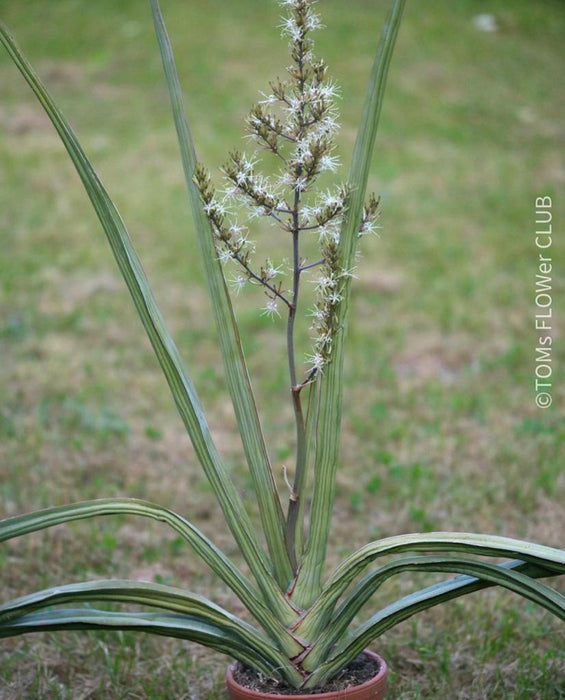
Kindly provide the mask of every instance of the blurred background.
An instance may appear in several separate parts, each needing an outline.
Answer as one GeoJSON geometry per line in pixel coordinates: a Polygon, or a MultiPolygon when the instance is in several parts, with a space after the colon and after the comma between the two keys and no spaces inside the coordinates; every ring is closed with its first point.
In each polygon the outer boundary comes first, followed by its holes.
{"type": "MultiPolygon", "coordinates": [[[[369,186],[383,197],[380,236],[364,240],[355,283],[346,376],[344,431],[330,566],[368,539],[411,531],[442,530],[486,531],[563,546],[565,343],[563,334],[564,248],[559,222],[563,221],[565,5],[558,0],[434,0],[408,3],[393,60],[369,186]],[[552,408],[535,406],[535,282],[539,251],[535,245],[535,197],[553,197],[554,235],[552,408]]],[[[94,214],[56,133],[4,52],[0,56],[0,509],[2,516],[76,500],[119,495],[142,497],[171,507],[196,523],[232,556],[235,548],[206,484],[94,214]]],[[[217,441],[253,511],[254,501],[223,380],[148,4],[133,0],[2,0],[0,13],[72,124],[126,222],[206,408],[217,441]]],[[[376,644],[392,668],[390,698],[564,698],[563,631],[551,617],[508,593],[487,591],[408,621],[376,644]]],[[[162,0],[186,97],[187,110],[200,157],[217,177],[230,148],[251,148],[242,138],[244,117],[259,95],[287,64],[286,42],[279,38],[279,10],[272,0],[162,0]]],[[[224,658],[184,643],[136,636],[76,633],[22,638],[0,643],[0,698],[222,698],[224,658]]],[[[0,552],[2,600],[50,585],[96,577],[140,578],[189,587],[242,614],[213,576],[165,529],[135,520],[108,519],[62,527],[4,546],[0,552]]],[[[326,28],[316,36],[316,50],[341,88],[339,154],[347,171],[371,63],[388,2],[323,0],[318,4],[326,28]]],[[[235,303],[273,462],[284,494],[281,465],[292,463],[293,430],[284,352],[284,323],[261,316],[262,295],[242,292],[235,303]]],[[[267,226],[252,235],[276,261],[286,256],[285,243],[267,226]]],[[[415,583],[404,579],[384,590],[374,607],[415,583]]],[[[299,336],[304,353],[310,352],[306,323],[299,336]]]]}

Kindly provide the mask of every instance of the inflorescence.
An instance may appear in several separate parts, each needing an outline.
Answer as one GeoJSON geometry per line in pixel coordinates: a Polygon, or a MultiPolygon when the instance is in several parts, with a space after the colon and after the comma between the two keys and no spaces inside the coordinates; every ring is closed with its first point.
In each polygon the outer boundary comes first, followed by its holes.
{"type": "MultiPolygon", "coordinates": [[[[284,81],[278,78],[270,83],[271,90],[250,111],[247,121],[248,135],[263,149],[274,155],[281,164],[276,176],[264,176],[257,171],[257,160],[234,150],[222,168],[227,186],[220,197],[216,191],[207,170],[199,164],[194,176],[212,229],[219,261],[236,263],[237,271],[230,281],[237,294],[248,283],[262,286],[268,299],[262,313],[280,316],[279,307],[287,308],[292,338],[301,274],[315,267],[319,273],[316,283],[316,301],[312,310],[314,338],[313,351],[306,358],[309,364],[307,382],[331,360],[332,339],[339,330],[336,310],[343,297],[345,281],[354,273],[341,267],[339,247],[340,229],[348,198],[348,188],[342,184],[331,191],[315,191],[314,184],[322,173],[336,171],[340,161],[335,154],[335,136],[338,129],[337,112],[334,101],[338,94],[337,86],[327,78],[327,65],[314,56],[310,33],[321,27],[320,17],[312,10],[315,0],[280,0],[279,4],[289,11],[282,23],[282,33],[289,41],[291,64],[287,69],[288,76],[284,81]],[[288,235],[292,243],[291,283],[286,288],[282,265],[276,266],[268,259],[259,268],[252,263],[254,247],[248,238],[248,227],[237,220],[234,211],[244,209],[248,220],[266,216],[288,235]],[[318,235],[320,250],[319,259],[309,263],[300,256],[300,236],[306,233],[318,235]]],[[[375,232],[379,201],[372,195],[365,207],[359,231],[359,235],[375,232]]]]}

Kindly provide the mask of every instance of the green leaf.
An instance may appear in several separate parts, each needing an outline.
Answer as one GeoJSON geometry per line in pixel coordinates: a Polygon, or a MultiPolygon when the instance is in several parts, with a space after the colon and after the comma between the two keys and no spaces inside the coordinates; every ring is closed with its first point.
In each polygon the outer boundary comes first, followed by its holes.
{"type": "Polygon", "coordinates": [[[291,656],[299,652],[302,648],[278,622],[270,610],[262,601],[258,592],[223,553],[191,523],[175,512],[152,503],[135,499],[101,499],[46,509],[14,517],[0,521],[0,542],[11,539],[67,522],[94,517],[123,514],[147,517],[167,524],[189,543],[195,552],[238,597],[249,611],[280,647],[291,656]]]}
{"type": "Polygon", "coordinates": [[[93,609],[80,609],[76,610],[57,610],[29,614],[4,623],[0,625],[0,637],[9,637],[32,632],[45,632],[65,630],[131,630],[194,641],[228,655],[256,668],[269,675],[280,678],[284,669],[280,669],[245,644],[239,635],[213,623],[194,617],[170,613],[143,613],[109,612],[93,609]]]}
{"type": "MultiPolygon", "coordinates": [[[[350,280],[348,280],[338,310],[339,330],[332,347],[332,360],[325,369],[321,381],[318,418],[315,424],[316,435],[315,440],[316,450],[314,470],[315,474],[309,537],[305,554],[293,594],[293,599],[300,607],[308,607],[320,593],[333,507],[342,413],[344,344],[346,334],[350,292],[350,280]]],[[[363,114],[356,141],[348,183],[350,190],[340,236],[340,264],[343,270],[350,270],[353,266],[370,165],[389,67],[406,0],[394,0],[381,37],[369,85],[363,114]]]]}
{"type": "MultiPolygon", "coordinates": [[[[376,638],[395,625],[412,616],[444,601],[431,587],[405,597],[381,610],[339,643],[328,661],[316,667],[305,687],[312,687],[331,677],[353,659],[376,638]]],[[[565,619],[565,596],[543,584],[518,571],[478,560],[454,559],[431,560],[428,564],[423,556],[418,564],[414,562],[406,567],[422,571],[449,571],[480,579],[508,589],[544,607],[555,614],[561,619],[565,619]]]]}
{"type": "MultiPolygon", "coordinates": [[[[131,581],[110,580],[69,584],[45,590],[13,600],[0,606],[0,637],[4,627],[12,628],[13,623],[22,617],[54,605],[83,603],[95,601],[102,602],[117,602],[156,607],[184,615],[214,627],[238,638],[240,643],[255,658],[268,661],[270,669],[286,668],[285,677],[291,668],[287,658],[266,638],[249,624],[224,610],[204,597],[175,588],[159,584],[131,581]]],[[[292,672],[300,678],[295,670],[292,672]]]]}
{"type": "Polygon", "coordinates": [[[0,605],[0,625],[27,614],[56,605],[85,603],[94,601],[101,602],[127,603],[155,607],[196,617],[201,616],[214,623],[225,627],[241,635],[250,646],[261,644],[275,652],[275,648],[250,625],[227,612],[204,597],[183,590],[157,583],[123,580],[99,580],[61,585],[21,597],[0,605]]]}
{"type": "Polygon", "coordinates": [[[185,369],[175,344],[165,325],[138,257],[122,219],[95,172],[70,126],[27,60],[20,51],[4,25],[0,23],[0,39],[18,68],[30,86],[54,125],[70,156],[105,232],[115,258],[168,383],[199,460],[218,500],[230,529],[273,612],[287,623],[294,618],[294,613],[272,577],[270,565],[228,471],[220,458],[212,438],[201,403],[192,382],[185,369]]]}
{"type": "Polygon", "coordinates": [[[435,532],[422,534],[408,534],[383,539],[366,545],[349,557],[337,568],[328,581],[321,595],[297,627],[297,632],[306,638],[315,638],[327,624],[336,603],[356,577],[375,559],[382,556],[407,552],[432,552],[444,554],[457,553],[517,559],[529,562],[551,572],[561,573],[565,572],[565,551],[506,537],[468,533],[435,532]]]}
{"type": "Polygon", "coordinates": [[[227,382],[254,486],[266,540],[279,584],[285,591],[293,574],[284,540],[284,517],[260,423],[234,314],[221,265],[218,259],[213,240],[213,236],[194,177],[197,158],[186,115],[182,93],[171,45],[157,0],[151,0],[155,29],[159,45],[177,133],[182,162],[207,282],[217,329],[227,382]]]}
{"type": "MultiPolygon", "coordinates": [[[[348,593],[313,647],[304,664],[304,668],[313,670],[327,658],[329,652],[343,636],[347,628],[360,610],[388,578],[407,571],[422,572],[457,573],[467,574],[471,571],[485,571],[494,577],[480,579],[465,576],[465,590],[458,592],[458,596],[499,583],[493,573],[492,564],[486,564],[477,560],[448,557],[405,557],[383,566],[369,573],[348,593]]],[[[496,569],[510,569],[532,578],[555,575],[554,571],[519,561],[515,561],[500,565],[495,565],[496,569]]],[[[564,614],[563,605],[565,598],[539,583],[543,594],[539,599],[529,596],[527,590],[524,594],[556,614],[564,614]],[[558,601],[562,608],[556,607],[558,601]]],[[[532,594],[537,595],[535,588],[532,594]]]]}

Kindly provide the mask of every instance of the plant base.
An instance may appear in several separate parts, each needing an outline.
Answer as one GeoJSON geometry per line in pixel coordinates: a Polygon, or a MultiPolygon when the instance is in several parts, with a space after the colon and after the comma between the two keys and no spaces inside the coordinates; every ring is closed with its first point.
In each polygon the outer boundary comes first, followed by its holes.
{"type": "Polygon", "coordinates": [[[366,649],[364,655],[374,662],[378,669],[374,676],[358,685],[350,686],[325,692],[307,693],[296,692],[292,695],[287,692],[263,691],[241,685],[234,677],[237,664],[233,664],[227,669],[226,682],[230,700],[306,700],[364,700],[379,700],[384,698],[386,690],[387,667],[385,662],[380,656],[366,649]]]}

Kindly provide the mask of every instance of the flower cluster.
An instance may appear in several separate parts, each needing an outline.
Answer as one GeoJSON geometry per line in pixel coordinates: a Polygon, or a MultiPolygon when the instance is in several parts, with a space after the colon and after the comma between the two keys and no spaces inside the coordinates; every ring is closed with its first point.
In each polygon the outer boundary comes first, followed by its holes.
{"type": "MultiPolygon", "coordinates": [[[[345,282],[350,273],[340,267],[339,235],[349,191],[344,185],[331,191],[317,191],[314,185],[322,173],[336,171],[340,161],[335,153],[335,136],[338,129],[337,112],[334,101],[339,92],[334,83],[327,78],[327,65],[314,56],[311,32],[321,27],[320,19],[313,10],[314,0],[280,0],[280,4],[289,11],[282,23],[282,35],[288,38],[291,61],[285,80],[278,78],[270,83],[270,90],[251,110],[247,119],[248,135],[264,150],[274,155],[281,166],[278,172],[270,178],[257,173],[257,160],[234,150],[222,168],[227,185],[221,197],[217,195],[206,170],[199,165],[195,177],[214,236],[218,257],[223,262],[234,261],[239,269],[232,281],[236,293],[248,282],[261,285],[269,299],[263,312],[272,316],[279,315],[278,304],[288,307],[289,355],[294,355],[294,322],[299,304],[300,279],[303,273],[314,268],[318,269],[313,329],[315,333],[313,354],[308,357],[310,368],[307,374],[307,382],[330,361],[333,336],[338,332],[337,309],[342,299],[345,282]],[[269,260],[259,267],[254,267],[251,258],[253,248],[248,239],[248,229],[233,218],[232,211],[241,204],[245,207],[248,219],[267,216],[288,236],[292,251],[288,289],[283,287],[282,266],[276,266],[269,260]],[[317,234],[320,247],[319,261],[309,262],[300,256],[301,236],[317,234]]],[[[365,208],[359,234],[374,231],[379,201],[372,196],[365,208]]],[[[299,381],[292,375],[293,387],[299,381]]]]}
{"type": "Polygon", "coordinates": [[[338,325],[337,308],[343,297],[344,282],[347,275],[341,270],[339,262],[339,251],[338,244],[334,238],[330,237],[323,241],[321,245],[323,256],[323,261],[320,274],[316,282],[317,300],[311,314],[314,318],[311,328],[315,332],[313,353],[308,358],[314,370],[321,371],[330,359],[333,339],[339,329],[338,325]]]}
{"type": "Polygon", "coordinates": [[[379,228],[376,223],[380,213],[380,197],[376,197],[372,193],[364,207],[359,233],[360,236],[372,234],[376,234],[376,229],[379,228]]]}
{"type": "MultiPolygon", "coordinates": [[[[200,163],[195,170],[195,180],[198,186],[205,210],[213,231],[215,245],[219,260],[223,263],[233,260],[240,266],[240,272],[232,280],[234,288],[237,294],[248,281],[263,286],[271,301],[266,308],[273,313],[277,310],[276,303],[278,297],[286,301],[281,292],[282,283],[275,283],[274,279],[281,271],[281,267],[274,267],[269,258],[257,273],[251,266],[250,257],[254,250],[253,245],[249,240],[247,227],[228,220],[229,209],[225,203],[218,200],[208,172],[200,163]]],[[[258,196],[258,188],[253,188],[249,184],[253,179],[250,175],[246,160],[247,188],[258,196]]],[[[268,195],[264,195],[265,202],[270,202],[268,195]]]]}
{"type": "Polygon", "coordinates": [[[283,5],[290,8],[289,16],[283,20],[283,34],[289,37],[292,63],[287,69],[289,76],[286,80],[277,79],[270,84],[271,91],[251,112],[248,118],[248,128],[251,136],[263,147],[277,155],[282,161],[283,166],[280,176],[280,184],[297,192],[304,192],[311,186],[319,174],[325,171],[335,171],[339,161],[334,154],[335,146],[333,139],[338,129],[337,116],[334,100],[338,92],[334,84],[327,80],[327,67],[324,61],[316,59],[312,51],[313,43],[309,35],[321,26],[319,17],[312,11],[312,1],[298,0],[283,5]]]}

